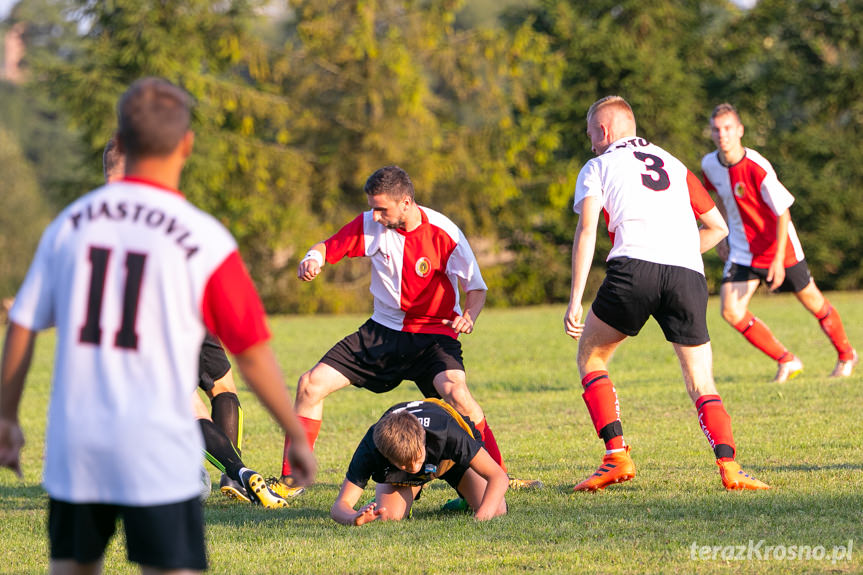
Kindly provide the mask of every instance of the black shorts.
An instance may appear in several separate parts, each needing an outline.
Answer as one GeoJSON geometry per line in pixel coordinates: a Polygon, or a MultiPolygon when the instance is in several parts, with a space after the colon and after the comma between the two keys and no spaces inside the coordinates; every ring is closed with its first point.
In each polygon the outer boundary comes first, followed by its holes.
{"type": "Polygon", "coordinates": [[[231,368],[231,364],[224,349],[216,337],[207,332],[201,348],[199,359],[199,381],[198,386],[206,392],[212,391],[215,382],[225,376],[231,368]]]}
{"type": "Polygon", "coordinates": [[[364,388],[378,394],[392,390],[404,380],[413,380],[425,397],[441,398],[433,385],[434,376],[448,370],[464,371],[461,346],[458,340],[447,335],[403,332],[391,329],[369,319],[354,333],[341,340],[324,355],[320,362],[332,367],[345,376],[354,386],[364,388]]]}
{"type": "Polygon", "coordinates": [[[50,499],[48,525],[51,560],[73,560],[79,563],[90,563],[102,557],[109,541],[115,532],[117,518],[123,519],[127,548],[127,556],[130,561],[143,565],[165,570],[178,569],[205,570],[207,565],[202,504],[197,497],[187,501],[171,504],[139,507],[108,504],[78,504],[50,499]]]}
{"type": "Polygon", "coordinates": [[[623,257],[609,260],[607,264],[607,273],[592,305],[593,313],[601,320],[628,336],[636,336],[651,315],[655,318],[669,342],[685,345],[702,345],[710,340],[707,328],[706,313],[708,294],[705,276],[688,268],[661,264],[623,257]]]}
{"type": "MultiPolygon", "coordinates": [[[[754,279],[757,279],[766,284],[769,269],[765,268],[758,268],[737,264],[727,260],[723,274],[722,283],[737,282],[747,282],[754,279]]],[[[780,287],[775,291],[779,292],[789,292],[798,293],[809,285],[812,278],[805,260],[802,260],[794,265],[785,269],[786,275],[784,280],[780,287]]]]}

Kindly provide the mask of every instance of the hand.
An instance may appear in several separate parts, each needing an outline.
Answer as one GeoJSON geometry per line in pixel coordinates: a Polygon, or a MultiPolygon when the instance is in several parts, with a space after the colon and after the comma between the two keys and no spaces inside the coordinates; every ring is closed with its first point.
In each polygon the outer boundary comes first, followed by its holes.
{"type": "Polygon", "coordinates": [[[722,262],[726,262],[729,256],[730,249],[729,244],[727,240],[721,240],[716,246],[717,254],[722,262]]]}
{"type": "Polygon", "coordinates": [[[452,320],[442,320],[442,323],[447,326],[452,328],[457,333],[461,333],[468,334],[472,333],[474,325],[472,320],[464,316],[458,316],[452,320]]]}
{"type": "Polygon", "coordinates": [[[288,451],[288,458],[291,465],[291,474],[298,485],[305,486],[312,484],[315,478],[317,470],[317,463],[313,454],[306,441],[292,441],[288,451]]]}
{"type": "Polygon", "coordinates": [[[20,478],[23,476],[20,468],[20,452],[25,442],[23,433],[18,423],[5,419],[0,419],[0,467],[9,467],[20,478]]]}
{"type": "Polygon", "coordinates": [[[780,288],[784,281],[786,273],[783,260],[774,260],[769,267],[766,279],[770,291],[774,292],[780,288]]]}
{"type": "Polygon", "coordinates": [[[573,301],[569,303],[564,319],[564,326],[566,334],[578,341],[583,333],[584,323],[581,322],[581,317],[583,313],[583,309],[580,303],[573,305],[573,301]]]}
{"type": "Polygon", "coordinates": [[[321,272],[321,267],[315,259],[307,259],[299,263],[297,275],[299,280],[306,281],[311,281],[321,272]]]}
{"type": "Polygon", "coordinates": [[[359,526],[381,518],[386,508],[382,507],[378,510],[376,502],[373,502],[360,509],[360,510],[354,520],[354,525],[359,526]]]}

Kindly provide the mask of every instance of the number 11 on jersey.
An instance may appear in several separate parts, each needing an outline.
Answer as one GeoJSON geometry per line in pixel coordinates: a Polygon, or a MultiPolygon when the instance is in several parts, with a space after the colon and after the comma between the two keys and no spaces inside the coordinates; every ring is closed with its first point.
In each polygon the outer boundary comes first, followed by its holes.
{"type": "MultiPolygon", "coordinates": [[[[138,336],[135,329],[140,293],[147,254],[134,252],[127,252],[125,260],[126,277],[123,292],[123,303],[121,325],[115,336],[114,344],[119,348],[136,350],[138,343],[138,336]]],[[[79,340],[83,343],[100,344],[102,335],[101,322],[102,307],[107,271],[112,249],[90,246],[89,259],[91,267],[90,283],[88,293],[86,321],[80,332],[79,340]]]]}

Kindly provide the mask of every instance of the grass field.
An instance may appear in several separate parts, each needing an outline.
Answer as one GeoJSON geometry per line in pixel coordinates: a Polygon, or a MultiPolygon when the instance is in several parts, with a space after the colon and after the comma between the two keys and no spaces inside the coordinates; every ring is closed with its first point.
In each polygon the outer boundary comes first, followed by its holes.
{"type": "MultiPolygon", "coordinates": [[[[410,521],[349,528],[332,522],[327,515],[352,452],[364,432],[390,404],[419,397],[411,382],[381,396],[350,388],[328,398],[317,450],[320,468],[317,484],[287,510],[270,511],[229,502],[215,491],[205,505],[211,573],[383,573],[387,574],[506,573],[863,573],[863,447],[861,374],[840,381],[827,378],[836,356],[815,320],[790,296],[757,296],[752,308],[807,365],[803,375],[779,387],[769,383],[776,367],[719,318],[717,300],[711,300],[709,312],[717,385],[733,421],[740,463],[775,488],[767,492],[726,492],[683,385],[675,356],[654,322],[620,348],[609,370],[619,393],[624,431],[639,473],[635,480],[595,494],[572,494],[571,487],[596,469],[603,451],[582,401],[575,361],[576,344],[562,333],[563,306],[484,311],[474,334],[463,338],[469,385],[485,410],[512,474],[544,480],[543,491],[508,493],[509,515],[479,524],[466,515],[438,511],[453,493],[443,481],[429,484],[410,521]],[[835,547],[846,546],[852,541],[852,559],[830,560],[835,547]]],[[[38,573],[47,572],[46,496],[39,485],[43,435],[54,334],[41,337],[21,411],[26,439],[22,482],[7,471],[0,472],[0,573],[38,573]]],[[[334,343],[365,320],[361,316],[273,318],[274,345],[290,385],[334,343]]],[[[283,438],[248,391],[240,391],[246,417],[244,460],[266,475],[278,473],[283,438]]],[[[863,348],[863,294],[830,294],[841,313],[851,341],[863,348]]],[[[119,536],[108,550],[105,573],[132,573],[119,536]]]]}

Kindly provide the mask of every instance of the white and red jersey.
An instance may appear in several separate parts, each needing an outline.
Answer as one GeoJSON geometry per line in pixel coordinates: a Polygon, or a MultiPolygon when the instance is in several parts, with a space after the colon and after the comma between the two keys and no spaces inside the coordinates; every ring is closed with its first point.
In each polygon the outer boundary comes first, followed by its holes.
{"type": "Polygon", "coordinates": [[[126,505],[159,505],[191,499],[198,494],[203,441],[192,410],[191,396],[197,386],[199,354],[206,328],[219,336],[230,351],[237,353],[269,338],[262,306],[229,232],[216,220],[188,203],[180,193],[140,180],[128,179],[96,189],[68,206],[47,228],[10,314],[10,321],[37,332],[56,325],[57,337],[46,440],[44,486],[52,498],[77,503],[108,503],[126,505]]]}
{"type": "Polygon", "coordinates": [[[604,153],[588,161],[579,173],[576,185],[573,210],[580,215],[584,198],[591,196],[600,198],[613,245],[606,260],[627,257],[661,264],[679,266],[703,273],[697,217],[713,208],[715,204],[696,176],[689,171],[684,164],[666,151],[642,138],[625,138],[612,143],[604,153]]]}
{"type": "Polygon", "coordinates": [[[460,229],[448,218],[428,208],[420,207],[421,224],[412,231],[390,229],[374,220],[372,210],[362,213],[326,241],[326,262],[333,264],[345,257],[370,257],[372,265],[372,272],[370,289],[374,299],[373,321],[392,329],[406,332],[444,334],[457,337],[455,331],[441,322],[445,319],[450,321],[462,313],[459,304],[459,283],[465,291],[487,290],[471,247],[460,229]]]}
{"type": "MultiPolygon", "coordinates": [[[[745,155],[741,161],[730,167],[722,164],[717,151],[705,155],[702,160],[702,170],[706,188],[715,191],[723,202],[729,227],[730,261],[737,264],[759,268],[769,268],[776,253],[778,216],[785,212],[794,202],[794,198],[779,180],[770,163],[756,151],[745,147],[745,155]]],[[[785,268],[790,267],[804,259],[802,247],[793,224],[789,220],[785,259],[785,268]]]]}

